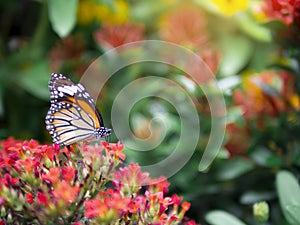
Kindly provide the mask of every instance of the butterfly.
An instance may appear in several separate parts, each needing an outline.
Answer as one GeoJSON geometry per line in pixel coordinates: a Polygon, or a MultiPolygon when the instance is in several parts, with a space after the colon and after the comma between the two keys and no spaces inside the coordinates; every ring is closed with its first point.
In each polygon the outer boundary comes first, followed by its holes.
{"type": "Polygon", "coordinates": [[[68,147],[73,144],[82,141],[94,138],[107,138],[111,133],[111,129],[104,127],[103,119],[96,107],[95,102],[81,83],[76,84],[62,74],[52,73],[49,83],[51,105],[45,120],[46,128],[52,137],[54,143],[60,144],[68,147]]]}

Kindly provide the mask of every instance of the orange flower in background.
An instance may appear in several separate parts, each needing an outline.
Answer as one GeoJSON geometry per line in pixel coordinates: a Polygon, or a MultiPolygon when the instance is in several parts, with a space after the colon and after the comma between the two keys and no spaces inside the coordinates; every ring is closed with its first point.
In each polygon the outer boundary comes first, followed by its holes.
{"type": "Polygon", "coordinates": [[[204,16],[201,10],[196,6],[192,6],[188,5],[188,6],[179,7],[174,10],[169,12],[165,15],[162,18],[159,25],[159,32],[162,39],[163,40],[175,43],[189,48],[196,49],[201,49],[209,40],[209,36],[206,30],[206,21],[204,16]]]}
{"type": "Polygon", "coordinates": [[[293,86],[294,83],[292,75],[285,72],[279,71],[265,71],[260,74],[254,74],[246,77],[243,82],[242,89],[236,89],[233,94],[233,97],[236,104],[241,106],[244,112],[244,115],[246,119],[258,116],[266,115],[271,116],[275,116],[279,113],[289,109],[291,107],[297,109],[299,105],[293,86]]]}
{"type": "Polygon", "coordinates": [[[119,46],[125,44],[136,41],[143,40],[144,38],[144,26],[141,24],[136,24],[128,22],[127,23],[120,25],[113,25],[107,24],[105,23],[102,28],[94,33],[94,38],[95,40],[100,46],[108,48],[114,48],[119,46]]]}

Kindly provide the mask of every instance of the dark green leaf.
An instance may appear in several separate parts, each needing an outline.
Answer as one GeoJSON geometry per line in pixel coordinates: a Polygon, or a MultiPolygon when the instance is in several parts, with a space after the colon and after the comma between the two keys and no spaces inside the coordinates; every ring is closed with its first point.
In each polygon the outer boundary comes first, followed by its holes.
{"type": "Polygon", "coordinates": [[[20,75],[21,79],[20,77],[19,83],[24,89],[38,98],[48,100],[49,98],[48,81],[49,83],[50,74],[48,62],[44,61],[41,62],[37,62],[35,66],[26,71],[21,74],[20,75]]]}
{"type": "Polygon", "coordinates": [[[2,117],[4,113],[3,98],[3,88],[1,84],[0,85],[0,119],[2,117]]]}
{"type": "Polygon", "coordinates": [[[249,160],[243,159],[245,158],[240,158],[236,157],[236,158],[226,161],[226,163],[222,164],[218,169],[217,178],[220,180],[228,180],[236,178],[248,172],[254,168],[254,164],[249,160]]]}
{"type": "Polygon", "coordinates": [[[253,204],[260,201],[263,201],[271,199],[275,197],[275,193],[273,192],[262,192],[252,191],[248,191],[242,195],[241,200],[240,198],[241,203],[246,204],[253,204]]]}

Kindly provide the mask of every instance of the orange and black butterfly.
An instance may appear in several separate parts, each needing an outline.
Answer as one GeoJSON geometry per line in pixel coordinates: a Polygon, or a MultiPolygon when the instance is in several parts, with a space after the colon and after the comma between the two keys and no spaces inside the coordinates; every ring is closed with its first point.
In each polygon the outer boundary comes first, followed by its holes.
{"type": "Polygon", "coordinates": [[[101,115],[97,109],[94,101],[85,89],[83,85],[74,83],[68,78],[61,74],[52,73],[49,83],[51,105],[46,117],[46,127],[53,139],[53,142],[58,144],[67,146],[85,140],[93,138],[107,138],[111,134],[111,129],[105,127],[101,115]]]}

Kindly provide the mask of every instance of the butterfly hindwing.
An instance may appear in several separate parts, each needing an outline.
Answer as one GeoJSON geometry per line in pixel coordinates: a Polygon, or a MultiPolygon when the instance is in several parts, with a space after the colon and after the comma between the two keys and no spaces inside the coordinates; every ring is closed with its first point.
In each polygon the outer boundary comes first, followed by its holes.
{"type": "Polygon", "coordinates": [[[61,74],[52,73],[49,83],[51,105],[46,118],[46,127],[52,137],[54,142],[59,144],[68,145],[87,139],[94,137],[103,137],[108,135],[111,131],[110,129],[104,128],[102,117],[96,108],[94,100],[90,96],[89,94],[81,84],[76,84],[61,74]]]}

